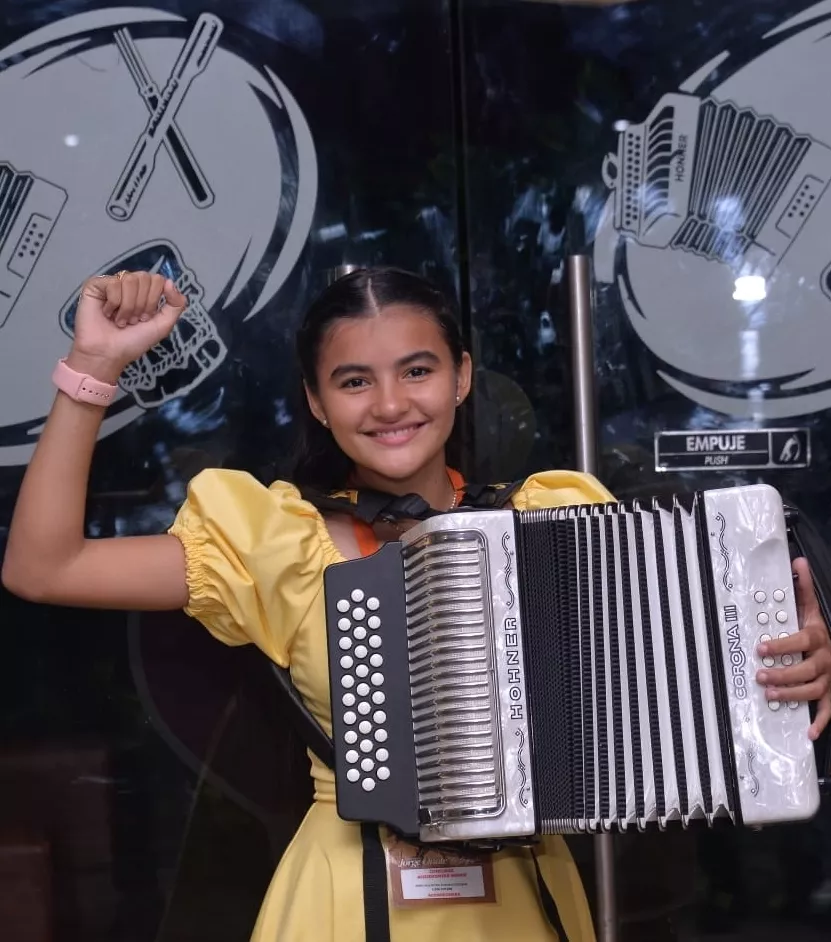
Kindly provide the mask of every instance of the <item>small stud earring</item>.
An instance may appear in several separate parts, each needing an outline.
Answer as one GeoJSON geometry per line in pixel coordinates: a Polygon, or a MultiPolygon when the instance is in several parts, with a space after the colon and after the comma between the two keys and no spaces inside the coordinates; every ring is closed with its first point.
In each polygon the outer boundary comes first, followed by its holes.
{"type": "Polygon", "coordinates": [[[329,428],[329,424],[327,420],[323,418],[322,423],[323,427],[328,429],[329,428]]]}
{"type": "Polygon", "coordinates": [[[461,399],[460,395],[457,395],[456,398],[456,403],[460,405],[461,399]]]}

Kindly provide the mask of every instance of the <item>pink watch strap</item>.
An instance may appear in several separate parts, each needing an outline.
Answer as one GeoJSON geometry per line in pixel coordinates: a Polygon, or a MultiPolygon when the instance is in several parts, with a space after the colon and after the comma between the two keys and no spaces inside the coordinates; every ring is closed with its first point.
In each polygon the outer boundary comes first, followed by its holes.
{"type": "Polygon", "coordinates": [[[66,363],[65,359],[60,359],[57,364],[53,373],[52,380],[56,387],[76,401],[88,403],[106,407],[112,403],[118,390],[117,386],[102,382],[88,375],[80,373],[70,368],[66,363]]]}

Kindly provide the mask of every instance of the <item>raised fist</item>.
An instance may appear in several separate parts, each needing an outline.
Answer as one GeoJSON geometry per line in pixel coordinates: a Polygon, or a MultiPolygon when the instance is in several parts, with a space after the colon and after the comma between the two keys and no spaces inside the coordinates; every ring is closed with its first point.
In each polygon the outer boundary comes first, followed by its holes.
{"type": "Polygon", "coordinates": [[[75,316],[73,347],[69,359],[97,365],[100,379],[112,381],[130,363],[140,357],[168,335],[187,306],[187,300],[177,289],[172,281],[160,275],[146,272],[127,272],[114,276],[89,278],[82,288],[75,316]]]}

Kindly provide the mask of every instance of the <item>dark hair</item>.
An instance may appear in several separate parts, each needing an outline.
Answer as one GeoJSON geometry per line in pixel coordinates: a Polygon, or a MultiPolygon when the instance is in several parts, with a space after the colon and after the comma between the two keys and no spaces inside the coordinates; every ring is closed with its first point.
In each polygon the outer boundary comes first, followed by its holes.
{"type": "MultiPolygon", "coordinates": [[[[450,301],[442,292],[420,276],[397,268],[386,267],[356,270],[334,281],[311,305],[297,334],[296,347],[302,378],[312,391],[317,390],[317,363],[321,345],[331,325],[339,319],[368,316],[392,305],[406,305],[421,309],[433,317],[443,333],[455,364],[461,364],[465,348],[457,319],[450,301]]],[[[329,430],[324,428],[311,413],[305,395],[300,396],[299,434],[292,480],[298,487],[310,487],[325,491],[345,486],[352,470],[352,462],[340,449],[329,430]]],[[[448,459],[458,466],[459,458],[456,428],[448,446],[448,459]]]]}

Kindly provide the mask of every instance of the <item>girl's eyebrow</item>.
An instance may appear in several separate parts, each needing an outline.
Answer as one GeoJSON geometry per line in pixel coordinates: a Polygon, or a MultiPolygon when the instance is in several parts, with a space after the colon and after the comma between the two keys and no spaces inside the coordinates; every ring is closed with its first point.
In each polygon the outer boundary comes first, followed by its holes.
{"type": "MultiPolygon", "coordinates": [[[[396,361],[396,368],[402,368],[411,364],[416,361],[427,361],[438,364],[440,360],[436,354],[428,350],[421,350],[408,355],[396,361]]],[[[338,365],[331,373],[330,378],[335,379],[349,373],[367,373],[372,372],[371,367],[365,364],[351,363],[338,365]]]]}

